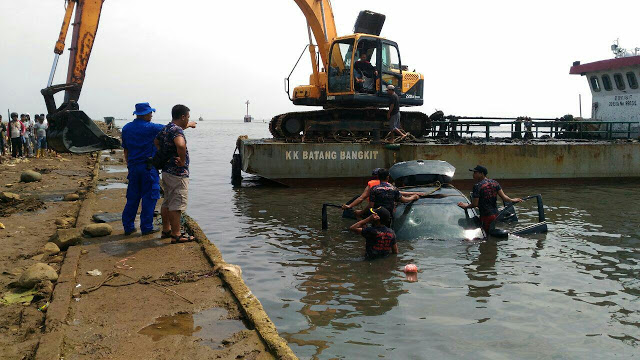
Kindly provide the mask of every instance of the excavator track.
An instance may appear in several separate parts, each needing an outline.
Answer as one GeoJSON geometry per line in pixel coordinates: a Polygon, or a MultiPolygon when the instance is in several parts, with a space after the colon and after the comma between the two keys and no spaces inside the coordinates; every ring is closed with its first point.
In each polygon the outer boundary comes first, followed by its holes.
{"type": "MultiPolygon", "coordinates": [[[[384,138],[389,131],[389,122],[386,117],[388,110],[376,108],[334,108],[322,110],[284,113],[273,117],[269,124],[269,129],[274,139],[290,142],[365,142],[384,138]]],[[[401,111],[401,121],[404,129],[419,138],[427,134],[430,129],[430,123],[429,116],[420,112],[401,111]]]]}

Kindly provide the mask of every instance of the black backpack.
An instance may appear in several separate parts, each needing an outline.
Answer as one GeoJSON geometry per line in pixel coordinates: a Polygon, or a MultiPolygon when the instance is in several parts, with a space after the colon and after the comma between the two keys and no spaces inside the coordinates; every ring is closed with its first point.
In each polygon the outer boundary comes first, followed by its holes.
{"type": "MultiPolygon", "coordinates": [[[[155,154],[151,160],[151,165],[158,170],[161,170],[164,166],[171,158],[171,157],[164,145],[164,141],[160,141],[160,149],[157,150],[155,154]]],[[[165,134],[166,126],[160,133],[164,139],[165,134]]]]}

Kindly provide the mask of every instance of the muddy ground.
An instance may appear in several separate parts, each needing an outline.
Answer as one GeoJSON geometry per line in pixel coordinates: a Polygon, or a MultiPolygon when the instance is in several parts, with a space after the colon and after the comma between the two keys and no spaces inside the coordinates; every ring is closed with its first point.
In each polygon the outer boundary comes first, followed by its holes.
{"type": "Polygon", "coordinates": [[[216,273],[197,242],[172,244],[169,239],[161,239],[159,233],[143,236],[139,232],[124,237],[122,225],[117,218],[124,205],[126,188],[126,171],[121,151],[104,152],[95,157],[74,155],[19,161],[4,161],[0,166],[0,190],[20,194],[21,201],[1,204],[0,221],[6,228],[0,231],[0,291],[5,294],[26,268],[39,261],[47,263],[62,272],[53,297],[44,293],[30,304],[0,305],[0,359],[194,359],[268,359],[273,358],[258,333],[244,316],[241,308],[228,287],[216,273]],[[96,238],[84,237],[80,244],[58,255],[42,256],[42,248],[58,227],[83,227],[94,222],[92,215],[106,212],[117,217],[110,224],[113,230],[111,235],[96,238]],[[20,183],[20,174],[25,170],[34,170],[43,174],[40,182],[20,183]],[[92,173],[99,155],[101,168],[96,182],[92,182],[92,173]],[[63,201],[64,196],[71,193],[80,194],[80,201],[63,201]],[[49,301],[50,305],[45,312],[37,310],[49,301]]]}
{"type": "MultiPolygon", "coordinates": [[[[21,197],[21,201],[0,202],[0,222],[6,227],[0,231],[0,293],[5,294],[9,289],[10,283],[17,281],[21,273],[28,267],[42,260],[59,269],[62,258],[54,256],[46,260],[42,254],[42,248],[57,228],[55,221],[59,218],[72,218],[77,212],[80,201],[61,201],[66,194],[86,191],[89,182],[94,160],[88,156],[66,155],[59,157],[51,157],[40,159],[10,160],[5,158],[0,167],[0,191],[16,193],[21,197]],[[24,183],[19,181],[23,170],[35,170],[42,173],[42,180],[38,182],[24,183]]],[[[35,352],[42,329],[44,314],[36,309],[45,304],[48,299],[42,298],[27,306],[19,305],[0,305],[0,359],[17,359],[30,358],[35,352]]]]}

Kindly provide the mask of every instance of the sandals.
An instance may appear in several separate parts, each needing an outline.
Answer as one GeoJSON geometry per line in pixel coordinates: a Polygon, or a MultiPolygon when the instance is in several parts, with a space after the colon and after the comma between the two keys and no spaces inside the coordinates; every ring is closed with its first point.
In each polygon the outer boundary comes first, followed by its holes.
{"type": "Polygon", "coordinates": [[[183,243],[190,242],[195,240],[194,236],[188,234],[184,232],[177,236],[170,235],[172,244],[179,243],[183,243]]]}
{"type": "Polygon", "coordinates": [[[162,231],[161,235],[161,239],[168,238],[172,237],[170,229],[169,231],[162,231]]]}

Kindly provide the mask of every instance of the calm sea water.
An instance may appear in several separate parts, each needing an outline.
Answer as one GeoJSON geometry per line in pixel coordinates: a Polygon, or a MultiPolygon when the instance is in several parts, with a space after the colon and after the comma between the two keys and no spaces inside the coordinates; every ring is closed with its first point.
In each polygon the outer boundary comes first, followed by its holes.
{"type": "MultiPolygon", "coordinates": [[[[360,192],[360,187],[302,189],[254,186],[234,189],[230,184],[230,162],[237,136],[269,137],[266,123],[208,121],[187,132],[191,161],[189,212],[223,253],[225,260],[243,267],[243,277],[294,351],[301,359],[380,359],[624,359],[640,357],[640,208],[640,193],[635,184],[592,186],[532,186],[505,188],[508,195],[521,196],[539,193],[543,195],[550,233],[543,235],[515,237],[499,242],[469,243],[427,240],[399,242],[399,255],[372,262],[362,261],[363,239],[344,231],[351,221],[341,219],[338,212],[330,213],[330,230],[321,231],[320,212],[322,202],[342,203],[360,192]],[[408,282],[401,270],[407,263],[415,263],[420,270],[417,282],[408,282]]],[[[520,210],[521,224],[534,223],[536,218],[535,204],[528,203],[520,210]]]]}

